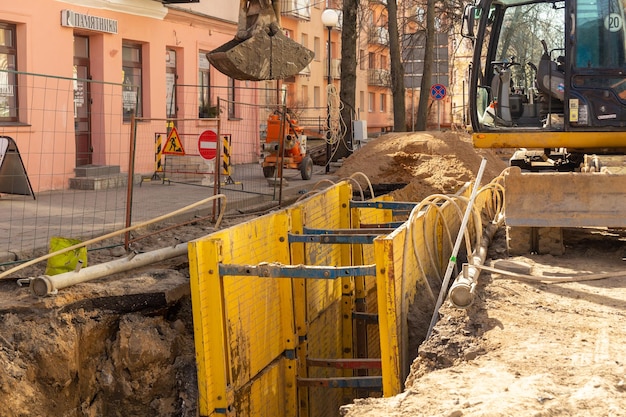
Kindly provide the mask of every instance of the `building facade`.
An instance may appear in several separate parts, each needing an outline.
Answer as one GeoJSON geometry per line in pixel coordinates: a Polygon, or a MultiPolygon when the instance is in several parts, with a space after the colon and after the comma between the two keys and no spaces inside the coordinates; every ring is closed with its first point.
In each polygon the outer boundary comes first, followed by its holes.
{"type": "MultiPolygon", "coordinates": [[[[16,144],[35,191],[66,188],[77,167],[92,165],[126,165],[132,113],[137,117],[150,119],[184,118],[195,119],[211,116],[210,107],[215,105],[217,91],[209,92],[209,85],[229,86],[229,78],[209,68],[205,53],[234,38],[237,4],[227,8],[209,1],[197,4],[166,6],[157,0],[32,0],[28,2],[6,2],[0,11],[0,84],[0,134],[12,138],[16,144]],[[178,97],[174,84],[194,86],[193,99],[178,97]],[[125,150],[115,154],[114,149],[125,150]]],[[[149,172],[153,166],[137,166],[138,172],[149,172]]]]}
{"type": "MultiPolygon", "coordinates": [[[[34,180],[33,187],[36,191],[65,188],[76,167],[92,165],[124,165],[126,153],[112,154],[111,149],[128,149],[132,117],[156,120],[193,120],[195,128],[202,128],[202,120],[226,114],[226,123],[250,125],[244,130],[258,132],[264,116],[240,117],[233,102],[241,100],[261,106],[283,104],[292,109],[305,109],[309,124],[318,124],[321,138],[324,134],[328,105],[340,89],[341,47],[341,5],[339,1],[282,0],[282,26],[287,35],[314,52],[314,60],[298,74],[285,80],[253,82],[233,80],[211,67],[205,54],[233,39],[239,17],[239,1],[220,2],[201,0],[196,3],[165,4],[158,0],[30,0],[26,2],[7,2],[0,11],[0,72],[0,112],[0,134],[14,139],[31,178],[40,178],[40,172],[50,173],[47,180],[34,180]],[[339,12],[339,24],[330,30],[323,25],[321,15],[327,7],[339,12]],[[58,83],[53,99],[50,93],[53,78],[58,83]],[[218,98],[230,103],[218,109],[218,98]],[[64,88],[70,89],[67,94],[59,93],[64,88]]],[[[354,119],[364,122],[369,137],[393,130],[393,116],[387,22],[386,0],[365,0],[361,8],[357,46],[357,77],[354,119]]],[[[250,150],[246,155],[258,153],[259,133],[247,135],[250,150]]],[[[145,162],[134,168],[139,172],[150,172],[153,162],[145,162]]],[[[252,155],[233,162],[238,163],[254,162],[252,155]]],[[[151,148],[154,138],[136,138],[150,142],[141,149],[151,148]]],[[[451,114],[445,107],[440,114],[451,114]]]]}

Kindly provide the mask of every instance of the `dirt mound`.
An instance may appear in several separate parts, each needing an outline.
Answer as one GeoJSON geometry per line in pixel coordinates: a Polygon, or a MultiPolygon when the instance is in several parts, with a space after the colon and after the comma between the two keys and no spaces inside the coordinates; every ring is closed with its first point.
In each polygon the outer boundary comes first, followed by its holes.
{"type": "MultiPolygon", "coordinates": [[[[341,178],[348,177],[357,172],[365,174],[373,184],[407,184],[404,188],[390,193],[396,201],[419,201],[428,196],[437,193],[452,194],[467,182],[476,178],[483,157],[488,159],[481,184],[485,184],[500,174],[507,165],[505,159],[492,150],[478,150],[473,147],[470,136],[463,132],[434,132],[390,133],[370,141],[351,155],[335,173],[341,178]]],[[[357,177],[362,186],[367,185],[357,177]]]]}
{"type": "Polygon", "coordinates": [[[497,274],[482,274],[476,292],[475,302],[468,310],[458,310],[445,303],[440,311],[440,320],[435,327],[431,338],[420,346],[418,358],[413,362],[404,393],[394,397],[360,399],[342,409],[344,417],[396,417],[421,416],[443,417],[566,416],[626,416],[625,338],[623,328],[626,288],[624,284],[622,255],[626,246],[624,233],[606,234],[591,234],[589,230],[567,230],[568,253],[560,258],[546,255],[512,258],[518,262],[526,262],[531,266],[533,275],[558,277],[604,272],[608,278],[599,280],[561,283],[522,282],[509,279],[497,274]]]}

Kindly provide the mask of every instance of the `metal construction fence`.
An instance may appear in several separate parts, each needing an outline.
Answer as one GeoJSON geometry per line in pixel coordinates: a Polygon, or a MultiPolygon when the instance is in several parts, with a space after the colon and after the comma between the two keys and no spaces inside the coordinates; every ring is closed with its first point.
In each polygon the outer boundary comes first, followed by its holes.
{"type": "Polygon", "coordinates": [[[0,124],[1,143],[0,154],[0,252],[5,252],[4,262],[31,255],[35,250],[45,246],[52,236],[83,238],[99,235],[125,224],[130,143],[131,139],[129,124],[124,122],[124,86],[120,84],[8,71],[4,70],[0,75],[7,83],[0,105],[4,116],[12,116],[16,122],[0,124]],[[97,179],[90,190],[86,182],[90,176],[97,179]]]}
{"type": "MultiPolygon", "coordinates": [[[[445,200],[422,203],[394,202],[387,198],[364,201],[352,201],[352,186],[347,182],[340,182],[289,207],[190,242],[189,251],[194,330],[199,384],[199,412],[201,416],[226,415],[319,417],[337,415],[340,406],[359,396],[395,395],[401,392],[415,353],[409,351],[408,315],[420,299],[434,301],[432,282],[441,278],[451,257],[453,245],[450,237],[461,232],[461,220],[469,202],[468,196],[454,196],[445,200]],[[400,213],[410,213],[405,222],[395,220],[400,213]]],[[[476,198],[465,240],[470,241],[480,238],[481,210],[493,211],[495,191],[486,187],[476,198]]]]}
{"type": "MultiPolygon", "coordinates": [[[[215,107],[203,110],[201,98],[203,86],[185,85],[175,86],[175,106],[160,102],[164,109],[155,109],[153,103],[139,104],[142,93],[138,87],[77,77],[69,78],[4,70],[0,70],[0,116],[12,119],[0,126],[0,265],[19,262],[48,247],[51,238],[57,236],[86,240],[166,215],[220,192],[227,195],[227,209],[238,213],[249,211],[260,204],[279,205],[289,187],[304,190],[314,185],[323,169],[316,168],[316,176],[304,182],[297,171],[285,170],[280,181],[267,181],[260,164],[262,156],[261,143],[268,116],[279,107],[257,105],[260,96],[271,96],[267,89],[237,87],[236,101],[222,100],[219,95],[229,96],[229,87],[213,87],[215,107]],[[148,117],[165,111],[177,111],[169,117],[148,117]]],[[[195,210],[191,215],[215,215],[216,208],[212,206],[195,210]]],[[[319,108],[305,112],[320,121],[319,108]]],[[[119,244],[127,244],[132,235],[119,236],[119,244]]]]}

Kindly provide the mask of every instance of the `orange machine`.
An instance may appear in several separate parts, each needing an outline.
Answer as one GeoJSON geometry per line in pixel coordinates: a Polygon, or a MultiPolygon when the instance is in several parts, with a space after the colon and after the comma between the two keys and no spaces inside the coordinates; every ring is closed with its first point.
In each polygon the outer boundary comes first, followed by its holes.
{"type": "Polygon", "coordinates": [[[302,179],[307,180],[312,177],[313,167],[313,161],[311,157],[306,154],[306,135],[303,134],[303,129],[297,124],[297,120],[292,118],[287,112],[281,118],[282,114],[275,112],[268,117],[266,139],[262,146],[265,156],[262,163],[264,178],[271,178],[275,176],[281,177],[283,168],[300,169],[302,179]]]}

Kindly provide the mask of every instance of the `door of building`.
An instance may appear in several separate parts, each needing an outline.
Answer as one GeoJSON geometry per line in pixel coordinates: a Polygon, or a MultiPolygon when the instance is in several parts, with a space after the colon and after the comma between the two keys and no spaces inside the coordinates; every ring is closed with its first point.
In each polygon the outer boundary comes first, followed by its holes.
{"type": "Polygon", "coordinates": [[[74,115],[76,158],[76,166],[88,165],[92,163],[92,157],[93,151],[91,139],[91,116],[90,107],[91,105],[89,76],[89,38],[85,36],[74,35],[74,59],[73,63],[74,73],[74,115]]]}

